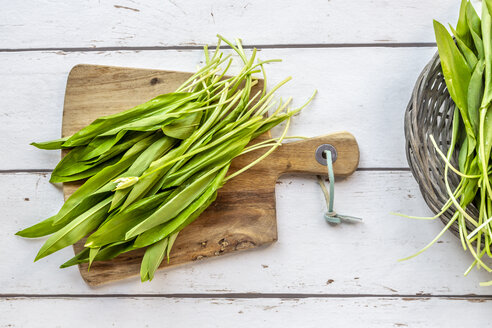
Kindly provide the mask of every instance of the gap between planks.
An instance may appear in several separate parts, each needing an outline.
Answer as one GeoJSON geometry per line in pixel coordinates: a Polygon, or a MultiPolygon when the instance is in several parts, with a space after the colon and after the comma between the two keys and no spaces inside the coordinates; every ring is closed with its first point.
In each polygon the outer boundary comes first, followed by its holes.
{"type": "Polygon", "coordinates": [[[328,298],[339,299],[390,298],[397,298],[405,300],[426,300],[432,298],[442,298],[452,300],[460,300],[481,301],[492,300],[492,295],[476,295],[472,294],[458,295],[442,295],[420,294],[404,294],[400,295],[396,294],[324,294],[292,293],[201,293],[175,293],[171,294],[0,294],[0,299],[35,298],[172,298],[195,299],[306,299],[310,298],[315,299],[324,299],[328,298]]]}
{"type": "MultiPolygon", "coordinates": [[[[390,48],[410,48],[437,47],[436,43],[432,42],[422,42],[420,43],[341,43],[319,44],[269,44],[247,45],[243,45],[243,48],[248,49],[256,48],[261,49],[288,49],[311,48],[373,48],[377,47],[390,48]]],[[[25,52],[48,51],[79,52],[113,51],[150,51],[173,50],[202,50],[204,45],[194,45],[192,46],[146,46],[124,47],[52,47],[24,48],[0,49],[0,52],[25,52]]],[[[226,49],[230,49],[230,46],[224,45],[220,48],[226,49]]],[[[216,45],[208,45],[209,49],[214,49],[216,45]]]]}
{"type": "MultiPolygon", "coordinates": [[[[51,169],[8,169],[6,170],[0,170],[0,175],[17,174],[21,173],[42,174],[51,173],[54,171],[51,169]]],[[[362,171],[360,172],[369,171],[376,171],[374,172],[381,171],[386,172],[396,171],[409,172],[411,168],[405,167],[397,167],[381,168],[377,167],[371,168],[372,167],[367,167],[365,168],[357,168],[356,171],[362,171]]]]}

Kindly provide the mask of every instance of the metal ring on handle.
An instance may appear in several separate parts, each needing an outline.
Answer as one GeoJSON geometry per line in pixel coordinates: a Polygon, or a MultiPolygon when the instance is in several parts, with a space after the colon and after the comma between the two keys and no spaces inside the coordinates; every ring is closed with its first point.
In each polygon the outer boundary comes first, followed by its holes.
{"type": "Polygon", "coordinates": [[[327,166],[327,159],[325,151],[329,151],[331,153],[332,163],[334,163],[337,159],[337,152],[335,147],[330,144],[322,144],[317,148],[315,153],[315,157],[318,163],[322,165],[327,166]]]}

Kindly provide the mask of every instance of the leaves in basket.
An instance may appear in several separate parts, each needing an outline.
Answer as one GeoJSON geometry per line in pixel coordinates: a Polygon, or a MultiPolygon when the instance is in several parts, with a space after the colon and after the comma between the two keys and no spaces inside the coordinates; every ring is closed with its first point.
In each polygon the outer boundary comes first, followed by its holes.
{"type": "Polygon", "coordinates": [[[472,72],[467,63],[464,57],[460,52],[453,39],[444,26],[436,21],[434,21],[434,26],[437,44],[443,72],[448,90],[452,98],[461,112],[466,131],[468,135],[471,139],[476,139],[469,119],[468,110],[468,89],[472,72]]]}

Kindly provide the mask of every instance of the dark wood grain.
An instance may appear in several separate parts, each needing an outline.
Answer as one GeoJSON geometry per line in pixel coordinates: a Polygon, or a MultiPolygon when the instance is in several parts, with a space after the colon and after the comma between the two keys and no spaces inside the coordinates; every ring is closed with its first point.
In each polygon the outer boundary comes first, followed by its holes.
{"type": "MultiPolygon", "coordinates": [[[[275,182],[282,173],[326,174],[326,167],[319,164],[314,157],[314,151],[320,144],[329,143],[337,148],[338,158],[334,165],[335,174],[345,176],[351,174],[357,168],[359,157],[358,147],[354,137],[345,131],[311,139],[285,144],[259,164],[228,182],[219,192],[217,199],[199,218],[180,233],[171,253],[170,264],[164,261],[160,269],[194,261],[269,244],[277,240],[277,228],[275,206],[275,182]]],[[[63,119],[62,136],[70,135],[100,116],[115,113],[132,107],[160,94],[172,92],[192,74],[188,73],[89,65],[77,65],[70,72],[67,83],[63,119]]],[[[78,265],[83,278],[89,285],[94,286],[138,275],[140,270],[140,263],[144,250],[139,250],[126,253],[111,261],[93,263],[89,272],[86,264],[78,265]]],[[[241,168],[255,159],[266,150],[261,150],[240,156],[232,162],[231,172],[241,168]]],[[[65,199],[69,197],[80,184],[76,183],[65,183],[64,188],[65,199]]],[[[85,243],[82,241],[74,245],[75,252],[80,251],[85,243]]]]}

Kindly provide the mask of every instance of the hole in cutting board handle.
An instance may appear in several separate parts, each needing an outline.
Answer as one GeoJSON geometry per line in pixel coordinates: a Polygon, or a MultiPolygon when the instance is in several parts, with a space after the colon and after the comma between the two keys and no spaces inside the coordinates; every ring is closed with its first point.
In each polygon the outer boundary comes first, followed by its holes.
{"type": "Polygon", "coordinates": [[[325,166],[327,165],[327,160],[326,156],[325,151],[330,151],[332,156],[332,163],[334,163],[337,159],[337,153],[336,149],[333,145],[329,144],[322,144],[316,149],[315,153],[315,157],[318,163],[325,166]]]}

